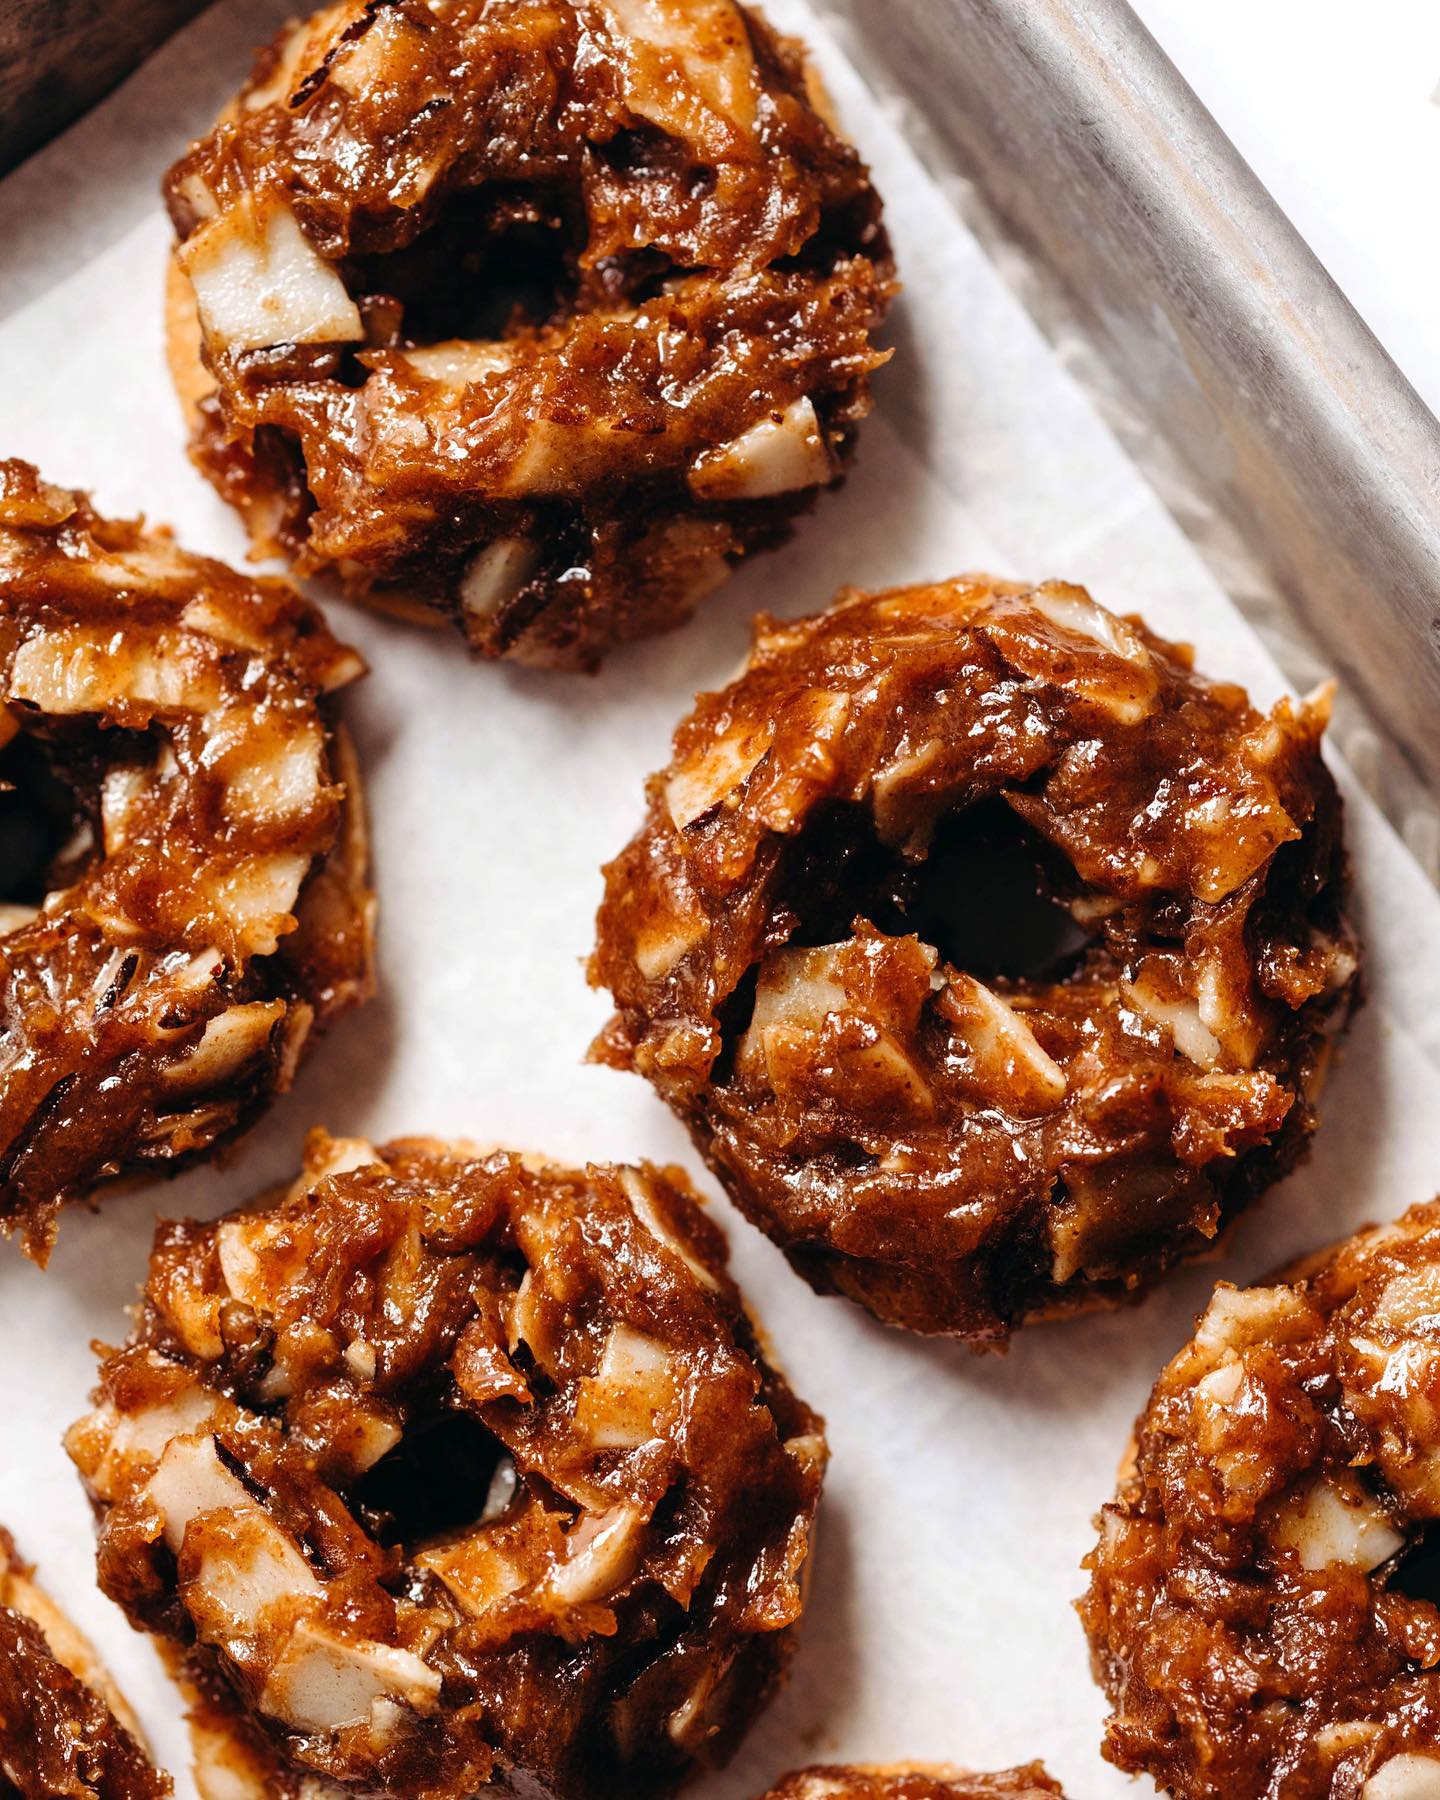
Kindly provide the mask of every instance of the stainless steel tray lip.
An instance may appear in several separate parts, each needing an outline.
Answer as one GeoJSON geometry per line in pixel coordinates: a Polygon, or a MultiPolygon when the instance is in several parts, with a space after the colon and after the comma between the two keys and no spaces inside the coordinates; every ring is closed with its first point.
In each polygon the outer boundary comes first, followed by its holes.
{"type": "Polygon", "coordinates": [[[1112,417],[1133,423],[1126,442],[1247,612],[1290,608],[1349,690],[1350,735],[1363,734],[1360,713],[1396,746],[1379,776],[1391,814],[1431,809],[1440,778],[1440,428],[1313,253],[1125,1],[1104,0],[819,0],[873,90],[904,109],[910,140],[942,182],[969,194],[964,208],[1014,278],[1018,251],[1026,300],[1052,334],[1082,332],[1094,354],[1112,417]]]}

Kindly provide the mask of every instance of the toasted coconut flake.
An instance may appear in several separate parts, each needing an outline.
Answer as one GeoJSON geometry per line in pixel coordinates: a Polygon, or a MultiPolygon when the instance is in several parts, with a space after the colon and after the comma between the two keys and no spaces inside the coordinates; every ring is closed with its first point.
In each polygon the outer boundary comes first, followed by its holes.
{"type": "Polygon", "coordinates": [[[337,271],[310,245],[291,211],[275,198],[245,198],[201,227],[180,250],[181,263],[193,286],[206,339],[219,351],[233,354],[288,343],[354,342],[365,335],[360,314],[337,271]]]}
{"type": "Polygon", "coordinates": [[[629,1506],[619,1506],[604,1514],[587,1516],[566,1541],[567,1558],[551,1576],[547,1585],[551,1595],[563,1605],[577,1607],[609,1599],[627,1581],[636,1568],[647,1523],[644,1514],[629,1506]]]}
{"type": "Polygon", "coordinates": [[[825,484],[833,477],[834,469],[812,401],[805,396],[756,423],[732,442],[704,452],[695,461],[688,477],[692,491],[705,500],[755,500],[825,484]]]}
{"type": "Polygon", "coordinates": [[[539,548],[524,538],[502,538],[486,546],[476,554],[467,567],[459,589],[460,604],[466,613],[481,622],[487,622],[520,593],[540,562],[539,548]]]}
{"type": "Polygon", "coordinates": [[[944,1016],[958,1028],[978,1074],[1000,1103],[1019,1116],[1032,1116],[1052,1109],[1063,1100],[1068,1087],[1065,1072],[1042,1048],[1022,1013],[1001,996],[969,976],[953,970],[946,978],[944,1016]]]}
{"type": "Polygon", "coordinates": [[[1141,973],[1134,980],[1121,982],[1120,991],[1125,1001],[1172,1038],[1176,1051],[1203,1069],[1214,1069],[1222,1059],[1222,1048],[1219,1040],[1206,1024],[1199,1004],[1189,996],[1166,993],[1158,982],[1141,973]]]}
{"type": "Polygon", "coordinates": [[[232,1078],[239,1070],[269,1050],[273,1034],[286,1009],[283,1000],[238,1006],[207,1021],[198,1043],[180,1059],[166,1068],[163,1075],[164,1087],[173,1092],[189,1093],[217,1086],[232,1078]]]}
{"type": "Polygon", "coordinates": [[[681,84],[717,119],[748,135],[754,128],[757,80],[743,20],[732,0],[602,0],[622,43],[634,53],[626,96],[636,111],[665,130],[685,130],[693,120],[681,84]]]}
{"type": "Polygon", "coordinates": [[[676,772],[666,784],[665,794],[668,813],[677,830],[684,830],[739,790],[767,754],[772,734],[763,728],[753,731],[733,731],[706,746],[701,753],[676,772]]]}
{"type": "Polygon", "coordinates": [[[1336,1563],[1349,1565],[1368,1573],[1394,1556],[1406,1542],[1382,1507],[1356,1483],[1342,1484],[1322,1478],[1304,1493],[1291,1498],[1282,1509],[1271,1531],[1275,1543],[1294,1552],[1305,1569],[1315,1571],[1336,1563]]]}
{"type": "Polygon", "coordinates": [[[274,1666],[261,1698],[262,1710],[302,1730],[333,1732],[370,1722],[373,1705],[381,1699],[396,1698],[417,1711],[431,1711],[440,1694],[441,1676],[410,1651],[373,1642],[346,1637],[313,1620],[302,1620],[296,1625],[288,1647],[274,1666]]]}
{"type": "Polygon", "coordinates": [[[577,1426],[597,1448],[635,1448],[653,1439],[668,1408],[674,1403],[677,1389],[676,1373],[669,1354],[661,1344],[630,1327],[618,1324],[610,1331],[597,1373],[582,1383],[574,1412],[577,1426]]]}
{"type": "Polygon", "coordinates": [[[1388,1759],[1366,1782],[1361,1792],[1361,1800],[1440,1800],[1440,1758],[1420,1754],[1404,1753],[1388,1759]]]}
{"type": "Polygon", "coordinates": [[[502,343],[447,340],[399,352],[405,363],[423,378],[455,391],[504,373],[514,367],[514,352],[502,343]]]}

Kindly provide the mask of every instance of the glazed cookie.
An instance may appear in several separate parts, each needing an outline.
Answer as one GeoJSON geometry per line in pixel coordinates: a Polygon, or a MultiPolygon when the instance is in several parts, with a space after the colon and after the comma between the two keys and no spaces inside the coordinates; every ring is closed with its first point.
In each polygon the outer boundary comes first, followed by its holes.
{"type": "Polygon", "coordinates": [[[281,37],[216,127],[170,171],[166,192],[178,239],[172,299],[172,359],[200,467],[245,517],[258,550],[336,578],[351,596],[453,624],[477,653],[548,665],[592,665],[615,643],[677,625],[745,554],[782,539],[793,516],[840,476],[869,403],[867,385],[894,276],[876,197],[856,153],[838,136],[800,48],[733,0],[341,0],[281,37]]]}
{"type": "Polygon", "coordinates": [[[104,1671],[92,1647],[34,1582],[32,1570],[20,1560],[10,1535],[0,1527],[0,1800],[161,1800],[172,1792],[169,1780],[154,1769],[144,1749],[136,1721],[104,1671]]]}
{"type": "Polygon", "coordinates": [[[765,1795],[763,1800],[1048,1800],[1063,1793],[1038,1762],[1027,1766],[993,1774],[974,1774],[946,1768],[919,1766],[860,1767],[846,1766],[820,1766],[793,1773],[765,1795]]]}
{"type": "Polygon", "coordinates": [[[48,1255],[58,1209],[113,1179],[174,1170],[236,1135],[287,1085],[318,1029],[371,991],[371,910],[357,772],[334,713],[335,697],[364,667],[286,583],[245,580],[218,562],[185,554],[164,533],[101,517],[83,495],[44,484],[27,463],[0,462],[0,1174],[0,1230],[19,1230],[37,1260],[48,1255]]]}
{"type": "Polygon", "coordinates": [[[901,1326],[999,1344],[1018,1323],[1133,1296],[1176,1261],[1210,1249],[1230,1220],[1304,1152],[1329,1043],[1355,1002],[1357,951],[1345,919],[1339,800],[1319,754],[1328,697],[1259,713],[1240,689],[1198,677],[1187,653],[1058,582],[1030,590],[980,577],[872,595],[848,590],[826,614],[787,623],[761,619],[748,668],[680,725],[670,766],[650,780],[644,825],[608,870],[590,977],[613,994],[618,1012],[592,1054],[652,1081],[738,1203],[818,1289],[840,1291],[901,1326]]]}
{"type": "Polygon", "coordinates": [[[1099,1679],[1112,1703],[1105,1754],[1124,1770],[1146,1773],[1181,1800],[1231,1800],[1239,1794],[1282,1794],[1286,1800],[1431,1800],[1440,1793],[1440,1599],[1431,1534],[1440,1512],[1440,1203],[1428,1203],[1387,1228],[1367,1230],[1275,1285],[1244,1289],[1220,1285],[1192,1340],[1159,1376],[1116,1498],[1102,1513],[1090,1589],[1080,1606],[1099,1679]]]}
{"type": "Polygon", "coordinates": [[[791,1648],[826,1449],[820,1424],[768,1364],[725,1266],[724,1242],[676,1171],[599,1166],[577,1173],[418,1140],[372,1146],[316,1134],[289,1194],[217,1223],[161,1227],[137,1329],[128,1347],[105,1355],[95,1410],[68,1439],[100,1514],[100,1583],[137,1624],[187,1646],[203,1763],[255,1770],[256,1791],[308,1793],[313,1780],[355,1795],[465,1800],[489,1781],[498,1795],[586,1800],[668,1793],[697,1762],[724,1759],[776,1684],[791,1648]]]}

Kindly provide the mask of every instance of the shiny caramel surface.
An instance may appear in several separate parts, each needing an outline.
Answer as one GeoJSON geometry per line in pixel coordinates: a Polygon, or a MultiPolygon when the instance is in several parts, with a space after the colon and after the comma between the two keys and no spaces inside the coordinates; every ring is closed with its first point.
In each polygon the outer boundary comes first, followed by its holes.
{"type": "Polygon", "coordinates": [[[381,1147],[315,1134],[289,1194],[211,1225],[162,1225],[134,1338],[104,1358],[95,1408],[67,1440],[100,1515],[100,1583],[137,1623],[186,1648],[203,1768],[248,1769],[252,1792],[345,1794],[463,1800],[478,1791],[573,1800],[667,1793],[698,1763],[723,1759],[781,1676],[803,1604],[803,1579],[826,1450],[821,1424],[768,1364],[725,1266],[725,1245],[676,1171],[596,1166],[580,1173],[418,1140],[381,1147]]]}
{"type": "MultiPolygon", "coordinates": [[[[194,422],[199,465],[246,517],[257,544],[338,579],[352,594],[453,621],[475,652],[546,664],[592,664],[614,643],[679,623],[743,554],[783,537],[790,517],[839,477],[868,404],[867,375],[883,357],[870,342],[893,287],[879,204],[856,153],[838,136],[800,48],[731,0],[342,0],[281,37],[217,125],[167,177],[184,308],[198,311],[201,353],[212,387],[194,422]]],[[[177,351],[182,392],[194,383],[194,346],[177,351]]]]}
{"type": "Polygon", "coordinates": [[[1060,582],[1029,589],[979,578],[876,594],[846,591],[827,613],[791,622],[760,620],[749,666],[729,687],[703,697],[676,733],[672,763],[649,781],[644,825],[607,871],[591,973],[618,1008],[594,1055],[645,1075],[681,1118],[736,1201],[817,1287],[847,1293],[894,1323],[996,1344],[1024,1320],[1133,1295],[1176,1260],[1207,1249],[1237,1212],[1304,1152],[1330,1038],[1355,1001],[1357,949],[1346,920],[1339,801],[1319,754],[1327,697],[1257,712],[1241,689],[1197,676],[1189,656],[1060,582]],[[1018,959],[1020,914],[1039,907],[1071,940],[1031,968],[1018,959]],[[1022,862],[1022,892],[986,895],[981,877],[996,852],[1022,862]]]}
{"type": "Polygon", "coordinates": [[[1431,1202],[1315,1258],[1294,1278],[1246,1289],[1220,1285],[1193,1338],[1158,1378],[1115,1500],[1104,1509],[1082,1612],[1098,1677],[1113,1704],[1104,1750],[1122,1769],[1147,1773],[1182,1800],[1228,1800],[1236,1794],[1282,1793],[1291,1800],[1422,1800],[1440,1785],[1440,1596],[1428,1534],[1440,1511],[1440,1469],[1435,1452],[1440,1373],[1434,1326],[1440,1311],[1440,1203],[1431,1202]]]}
{"type": "Polygon", "coordinates": [[[841,1766],[820,1766],[790,1774],[766,1795],[763,1800],[1042,1800],[1061,1795],[1061,1790],[1038,1762],[1023,1767],[991,1774],[977,1774],[917,1767],[876,1768],[841,1766]]]}
{"type": "Polygon", "coordinates": [[[172,1792],[169,1780],[154,1769],[140,1744],[113,1712],[95,1684],[98,1671],[84,1666],[92,1652],[37,1590],[7,1531],[0,1527],[0,1800],[162,1800],[172,1792]],[[63,1628],[68,1641],[63,1645],[50,1641],[63,1628]]]}
{"type": "Polygon", "coordinates": [[[44,1260],[59,1208],[115,1178],[176,1168],[241,1130],[290,1078],[317,1027],[370,991],[370,910],[358,788],[335,724],[334,698],[364,667],[286,583],[251,581],[135,522],[102,519],[83,495],[46,484],[28,464],[0,462],[0,821],[8,834],[0,909],[0,1230],[20,1230],[31,1253],[44,1260]]]}

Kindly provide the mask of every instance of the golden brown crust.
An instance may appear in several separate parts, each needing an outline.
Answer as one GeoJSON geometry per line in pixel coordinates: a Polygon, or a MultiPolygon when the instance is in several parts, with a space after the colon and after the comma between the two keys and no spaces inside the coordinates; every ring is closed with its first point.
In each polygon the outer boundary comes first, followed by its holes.
{"type": "Polygon", "coordinates": [[[1440,1510],[1440,1359],[1433,1328],[1440,1311],[1440,1203],[1428,1204],[1306,1260],[1290,1278],[1246,1290],[1220,1285],[1192,1340],[1160,1375],[1088,1564],[1093,1580],[1081,1607],[1098,1678],[1112,1701],[1105,1754],[1126,1771],[1147,1773],[1181,1800],[1226,1800],[1238,1793],[1284,1792],[1288,1800],[1422,1800],[1440,1785],[1440,1607],[1428,1534],[1440,1510]]]}
{"type": "Polygon", "coordinates": [[[828,613],[791,623],[761,620],[749,668],[680,725],[670,766],[650,780],[645,824],[608,870],[590,975],[614,994],[618,1012],[593,1054],[646,1075],[683,1120],[734,1199],[818,1289],[843,1293],[900,1325],[999,1344],[1014,1325],[1133,1296],[1176,1260],[1205,1253],[1252,1196],[1289,1168],[1307,1144],[1328,1044],[1355,1002],[1357,950],[1345,917],[1339,799],[1320,756],[1326,697],[1260,715],[1241,690],[1197,677],[1186,654],[1059,582],[1034,589],[978,577],[875,595],[846,591],[828,613]],[[959,908],[1006,856],[1020,887],[959,908]],[[1027,907],[1051,942],[1026,966],[1027,907]]]}
{"type": "Polygon", "coordinates": [[[762,1800],[1052,1800],[1063,1791],[1038,1762],[1026,1766],[992,1774],[977,1774],[935,1765],[842,1766],[834,1765],[815,1766],[789,1775],[765,1795],[762,1800]]]}
{"type": "Polygon", "coordinates": [[[866,171],[818,101],[802,50],[730,0],[393,0],[341,0],[280,37],[213,130],[176,165],[166,182],[180,269],[198,304],[203,346],[183,305],[170,303],[171,359],[200,467],[245,517],[258,550],[334,577],[353,598],[451,621],[477,653],[554,666],[593,665],[614,643],[677,625],[743,555],[782,539],[793,516],[842,475],[881,355],[870,344],[894,286],[890,254],[866,171]]]}
{"type": "Polygon", "coordinates": [[[161,1227],[137,1331],[126,1349],[106,1355],[96,1409],[67,1440],[100,1512],[100,1582],[137,1623],[185,1645],[198,1758],[220,1792],[226,1777],[286,1795],[316,1778],[358,1795],[466,1800],[476,1791],[575,1800],[668,1793],[697,1762],[723,1760],[781,1676],[798,1618],[825,1450],[821,1426],[767,1363],[725,1265],[725,1246],[677,1171],[599,1167],[577,1173],[513,1155],[413,1138],[375,1148],[315,1133],[296,1186],[218,1224],[161,1227]]]}
{"type": "Polygon", "coordinates": [[[364,667],[286,583],[249,581],[136,522],[103,519],[82,495],[46,485],[28,464],[0,463],[0,841],[7,877],[0,910],[0,1023],[7,1052],[0,1092],[0,1230],[22,1230],[29,1252],[44,1260],[59,1207],[113,1181],[172,1170],[236,1136],[289,1081],[318,1029],[371,991],[374,899],[367,886],[364,813],[353,752],[334,718],[334,698],[364,667]]]}
{"type": "Polygon", "coordinates": [[[204,366],[202,336],[193,292],[173,251],[166,265],[164,303],[164,334],[166,361],[188,432],[193,432],[201,422],[200,404],[216,391],[214,378],[204,366]]]}
{"type": "Polygon", "coordinates": [[[30,1567],[20,1558],[10,1534],[0,1526],[0,1794],[7,1800],[136,1800],[161,1800],[171,1792],[169,1781],[151,1766],[137,1722],[92,1647],[35,1581],[30,1567]]]}

